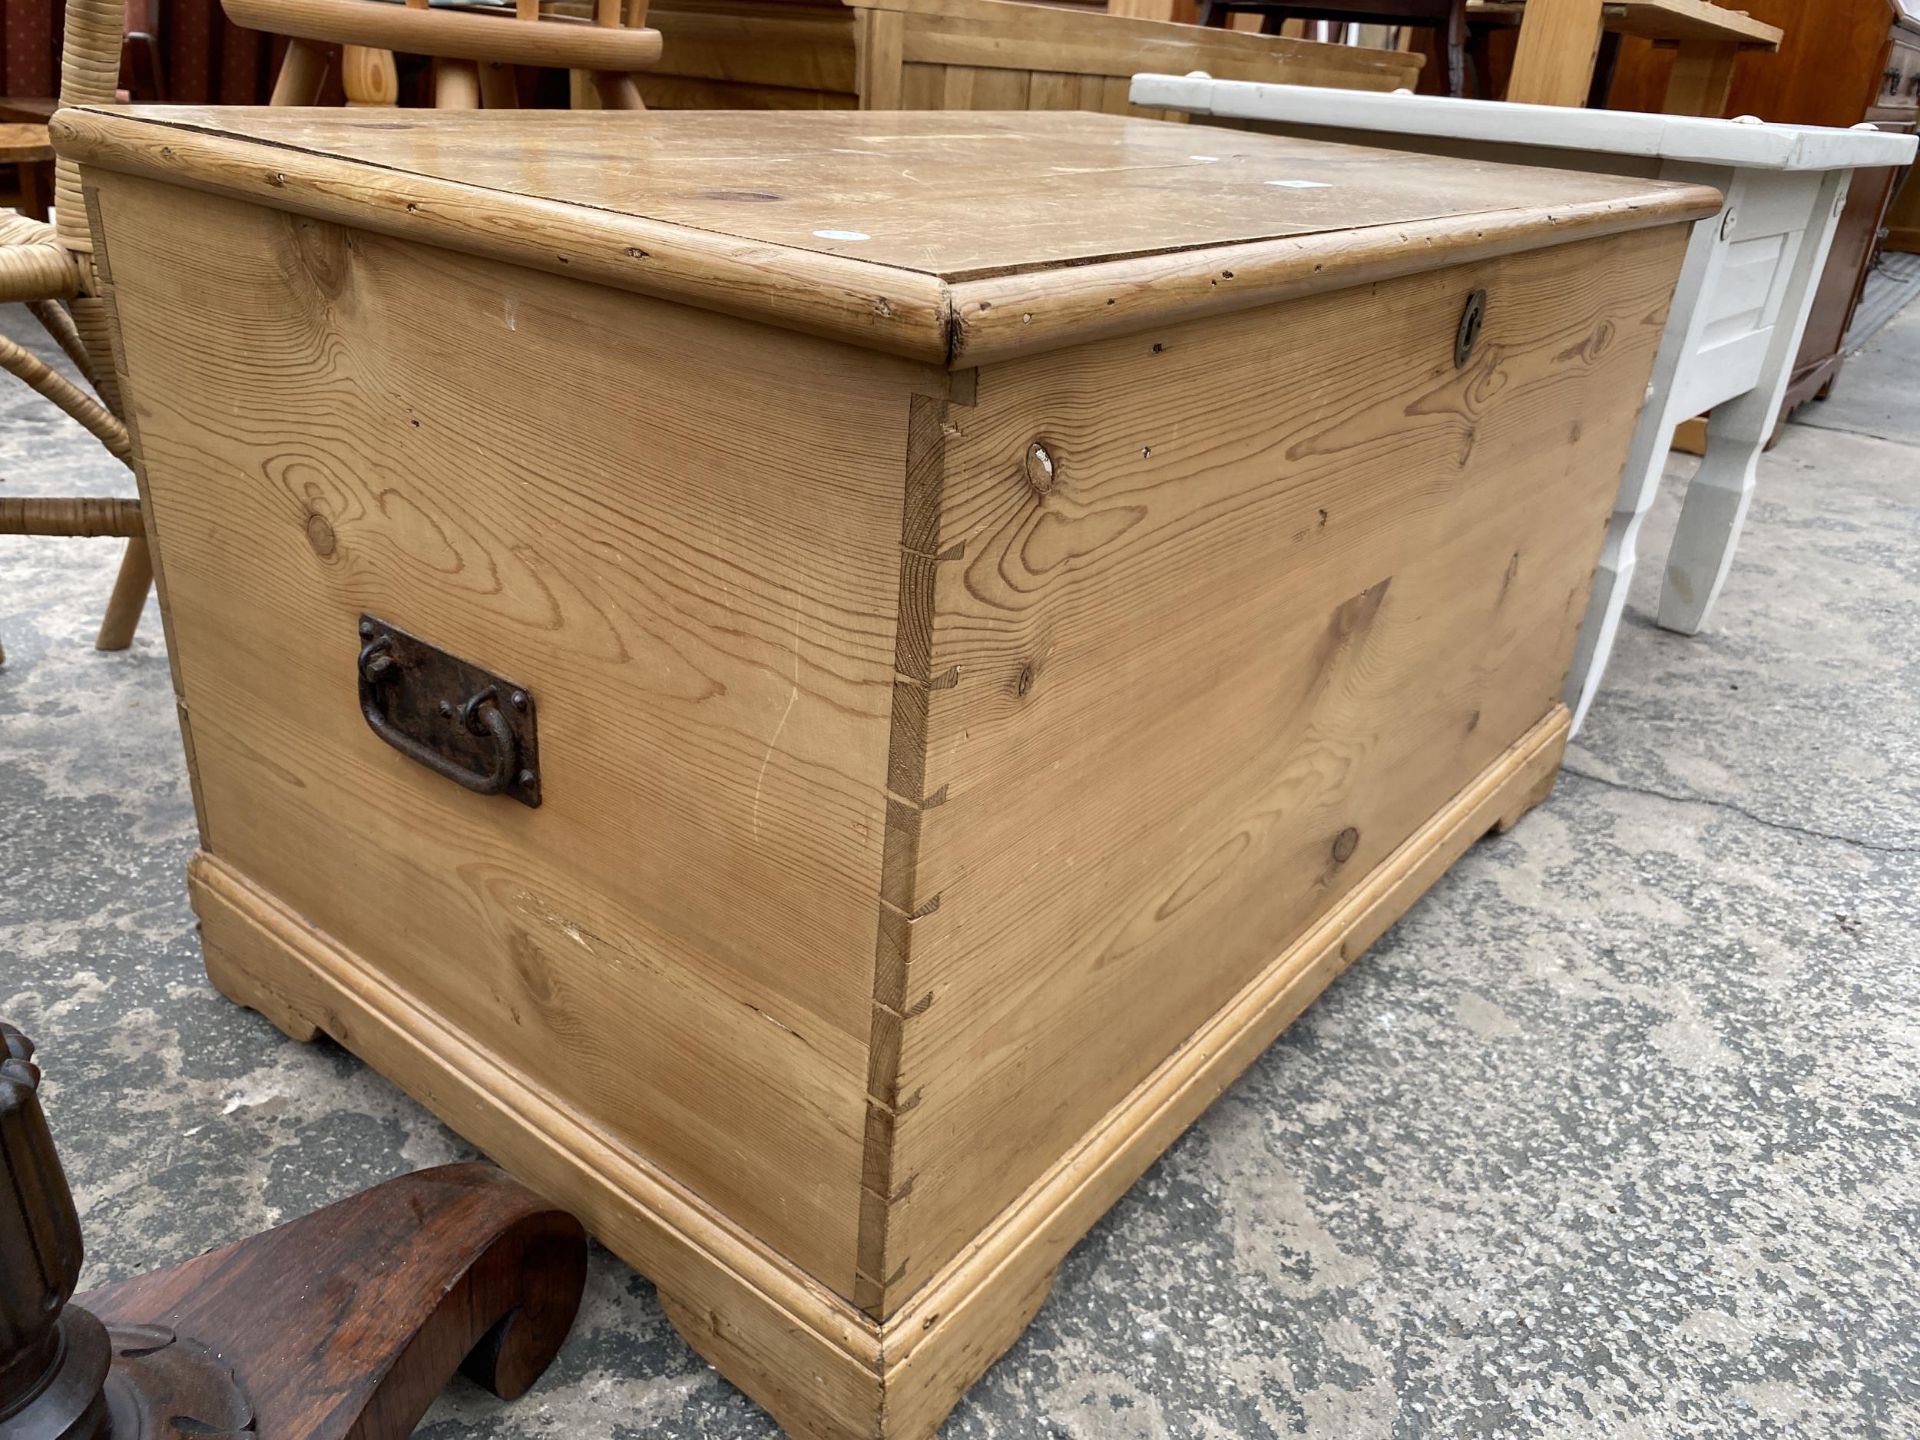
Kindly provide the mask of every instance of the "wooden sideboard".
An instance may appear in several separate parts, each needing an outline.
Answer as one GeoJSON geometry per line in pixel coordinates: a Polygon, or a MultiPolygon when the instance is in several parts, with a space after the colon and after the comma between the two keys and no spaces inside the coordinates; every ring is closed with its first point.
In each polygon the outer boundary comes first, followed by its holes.
{"type": "Polygon", "coordinates": [[[1909,254],[1920,253],[1920,182],[1915,181],[1911,169],[1908,179],[1898,191],[1889,209],[1883,229],[1885,249],[1909,254]]]}
{"type": "MultiPolygon", "coordinates": [[[[1753,114],[1770,121],[1839,127],[1871,122],[1885,131],[1913,132],[1920,98],[1920,0],[1739,0],[1752,17],[1783,28],[1786,38],[1777,54],[1744,54],[1736,64],[1727,114],[1753,114]]],[[[1857,172],[1782,409],[1783,418],[1799,405],[1829,392],[1842,364],[1842,344],[1868,273],[1891,198],[1905,171],[1892,169],[1857,172]]],[[[1659,109],[1672,58],[1629,40],[1623,45],[1608,102],[1613,110],[1659,109]]],[[[1894,222],[1903,225],[1910,244],[1920,243],[1920,194],[1903,195],[1894,222]]]]}
{"type": "MultiPolygon", "coordinates": [[[[1883,124],[1912,129],[1916,121],[1916,107],[1920,105],[1920,4],[1908,0],[1908,23],[1896,29],[1887,63],[1881,75],[1881,89],[1867,119],[1883,124]]],[[[1920,253],[1920,182],[1914,178],[1920,165],[1908,171],[1908,179],[1897,189],[1884,223],[1884,248],[1905,253],[1920,253]]]]}

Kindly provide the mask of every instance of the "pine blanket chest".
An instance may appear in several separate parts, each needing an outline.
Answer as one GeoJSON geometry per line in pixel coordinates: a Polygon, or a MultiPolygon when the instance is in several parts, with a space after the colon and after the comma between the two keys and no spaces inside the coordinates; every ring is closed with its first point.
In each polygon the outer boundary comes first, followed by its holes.
{"type": "Polygon", "coordinates": [[[301,1038],[326,1031],[569,1209],[652,1280],[687,1339],[796,1435],[923,1437],[1032,1317],[1064,1252],[1261,1048],[1484,831],[1515,820],[1552,785],[1569,718],[1558,697],[1692,221],[1719,205],[1711,188],[1387,152],[1085,114],[436,114],[155,109],[64,112],[55,139],[81,167],[131,411],[202,835],[190,880],[214,983],[301,1038]]]}

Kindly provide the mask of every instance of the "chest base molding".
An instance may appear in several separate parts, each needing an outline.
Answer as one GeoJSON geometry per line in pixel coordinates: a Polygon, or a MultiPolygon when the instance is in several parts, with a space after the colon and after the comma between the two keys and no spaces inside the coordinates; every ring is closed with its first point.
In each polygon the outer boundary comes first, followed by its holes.
{"type": "Polygon", "coordinates": [[[667,1315],[695,1350],[768,1411],[790,1435],[815,1440],[929,1440],[959,1398],[1019,1337],[1044,1300],[1063,1257],[1149,1166],[1316,997],[1486,832],[1508,829],[1551,791],[1566,743],[1570,714],[1558,704],[1378,866],[1339,906],[1270,963],[885,1324],[874,1322],[446,1024],[213,854],[199,852],[188,869],[209,975],[218,990],[301,1041],[332,1037],[554,1202],[573,1211],[602,1242],[656,1284],[667,1315]]]}

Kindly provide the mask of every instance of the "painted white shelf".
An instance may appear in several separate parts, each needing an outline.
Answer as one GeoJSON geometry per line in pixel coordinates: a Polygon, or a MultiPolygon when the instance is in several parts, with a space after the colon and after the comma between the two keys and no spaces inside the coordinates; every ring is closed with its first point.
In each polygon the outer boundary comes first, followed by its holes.
{"type": "Polygon", "coordinates": [[[1687,635],[1702,629],[1726,578],[1754,488],[1758,459],[1774,426],[1854,169],[1907,165],[1915,158],[1916,138],[1862,127],[1848,130],[1690,117],[1215,80],[1204,76],[1139,75],[1132,82],[1133,103],[1348,143],[1469,155],[1513,163],[1651,176],[1709,184],[1725,196],[1722,211],[1696,225],[1625,471],[1566,693],[1577,730],[1598,688],[1626,600],[1642,521],[1654,498],[1674,431],[1685,420],[1710,410],[1707,452],[1688,489],[1667,564],[1658,623],[1687,635]]]}

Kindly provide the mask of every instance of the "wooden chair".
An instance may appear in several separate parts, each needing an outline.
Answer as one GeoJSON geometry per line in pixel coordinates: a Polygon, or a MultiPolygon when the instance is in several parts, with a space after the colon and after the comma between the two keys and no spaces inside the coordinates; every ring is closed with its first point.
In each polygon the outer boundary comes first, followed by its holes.
{"type": "Polygon", "coordinates": [[[591,23],[541,15],[539,0],[515,0],[515,7],[429,7],[427,0],[222,0],[227,15],[237,25],[287,36],[292,39],[271,97],[274,105],[311,105],[318,101],[330,67],[337,62],[348,104],[391,105],[398,101],[398,73],[393,52],[428,56],[432,60],[436,108],[513,108],[517,103],[514,66],[567,69],[580,78],[573,100],[579,108],[644,109],[634,74],[655,64],[662,50],[659,32],[645,26],[646,0],[595,0],[591,23]]]}
{"type": "MultiPolygon", "coordinates": [[[[131,468],[131,443],[124,423],[106,316],[92,262],[92,242],[76,169],[63,161],[56,163],[54,223],[0,210],[0,302],[23,302],[93,388],[91,395],[14,341],[0,336],[0,366],[25,382],[92,433],[114,457],[131,468]]],[[[152,579],[151,561],[136,502],[25,498],[0,503],[0,533],[75,536],[124,536],[128,541],[115,588],[95,644],[102,650],[122,650],[130,644],[152,579]]],[[[67,0],[60,99],[63,104],[111,104],[115,99],[121,61],[125,0],[67,0]]]]}
{"type": "Polygon", "coordinates": [[[1439,34],[1447,78],[1447,94],[1459,98],[1466,93],[1467,53],[1467,0],[1201,0],[1198,15],[1200,25],[1224,25],[1230,13],[1258,13],[1272,26],[1288,19],[1322,19],[1368,24],[1409,25],[1434,28],[1439,34]]]}

